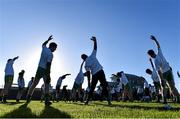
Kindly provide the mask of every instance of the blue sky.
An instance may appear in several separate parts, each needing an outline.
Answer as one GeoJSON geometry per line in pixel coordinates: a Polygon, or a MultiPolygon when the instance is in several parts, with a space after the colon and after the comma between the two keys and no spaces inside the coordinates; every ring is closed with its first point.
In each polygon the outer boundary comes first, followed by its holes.
{"type": "MultiPolygon", "coordinates": [[[[107,80],[110,80],[110,74],[123,70],[124,72],[134,74],[145,77],[151,84],[152,82],[149,76],[145,73],[145,69],[151,66],[150,65],[146,52],[150,49],[157,51],[156,47],[150,39],[151,34],[155,35],[161,45],[163,53],[167,60],[173,68],[175,81],[178,88],[180,91],[180,81],[175,72],[180,69],[180,29],[180,1],[176,0],[0,0],[0,81],[0,85],[4,85],[4,70],[7,59],[18,55],[19,59],[15,62],[14,66],[15,72],[14,83],[17,83],[17,75],[20,70],[25,68],[25,79],[27,84],[31,77],[35,75],[39,60],[41,51],[41,44],[52,34],[54,38],[53,41],[58,43],[58,48],[54,55],[54,59],[52,65],[52,84],[54,87],[59,76],[65,73],[69,73],[73,74],[63,81],[63,85],[68,85],[68,89],[72,87],[74,79],[79,71],[81,60],[80,55],[83,53],[91,54],[93,48],[93,44],[90,40],[91,36],[96,36],[98,41],[98,50],[97,57],[104,68],[107,80]]],[[[83,87],[87,86],[86,78],[83,87]]],[[[42,79],[38,87],[43,83],[42,79]]]]}

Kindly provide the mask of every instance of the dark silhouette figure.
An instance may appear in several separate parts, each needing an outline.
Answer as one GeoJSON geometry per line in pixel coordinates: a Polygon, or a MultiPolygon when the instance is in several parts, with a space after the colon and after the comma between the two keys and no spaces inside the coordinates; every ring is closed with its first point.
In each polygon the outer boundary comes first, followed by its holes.
{"type": "Polygon", "coordinates": [[[24,75],[25,71],[23,70],[19,73],[18,82],[18,93],[16,98],[16,102],[19,103],[19,99],[20,100],[24,90],[25,84],[24,79],[24,75]]]}
{"type": "Polygon", "coordinates": [[[151,39],[154,41],[157,46],[158,50],[158,51],[157,55],[153,50],[150,50],[147,52],[150,57],[154,59],[154,63],[157,71],[161,80],[162,87],[163,93],[164,104],[168,103],[167,102],[167,98],[166,96],[167,92],[166,87],[166,83],[168,83],[171,91],[172,91],[172,94],[177,98],[177,102],[180,102],[180,99],[178,91],[175,86],[174,78],[173,76],[172,69],[169,64],[166,60],[165,57],[164,57],[159,43],[155,37],[151,35],[151,39]]]}
{"type": "Polygon", "coordinates": [[[19,56],[16,57],[12,58],[14,59],[8,59],[6,64],[5,71],[5,81],[4,90],[3,88],[2,95],[1,93],[3,103],[7,103],[6,99],[7,99],[9,89],[10,89],[13,82],[14,75],[14,71],[13,66],[15,60],[19,58],[19,56]]]}
{"type": "Polygon", "coordinates": [[[78,101],[76,100],[81,97],[81,93],[80,95],[82,89],[82,85],[84,81],[84,74],[82,70],[84,62],[84,60],[81,64],[79,72],[75,79],[71,93],[71,99],[74,103],[74,100],[78,101]]]}
{"type": "Polygon", "coordinates": [[[28,83],[28,85],[25,92],[25,95],[27,95],[28,91],[32,84],[34,80],[34,77],[31,77],[31,79],[28,83]]]}
{"type": "Polygon", "coordinates": [[[56,88],[56,101],[59,102],[60,94],[60,90],[62,82],[66,77],[67,76],[72,75],[70,74],[67,74],[60,76],[58,80],[57,79],[56,88]]]}
{"type": "Polygon", "coordinates": [[[151,58],[149,59],[153,70],[147,69],[146,68],[146,73],[150,75],[151,75],[151,77],[153,81],[155,88],[156,92],[157,102],[160,102],[160,99],[161,95],[160,94],[161,86],[159,78],[154,66],[151,58]]]}
{"type": "Polygon", "coordinates": [[[69,96],[68,92],[66,88],[67,88],[67,85],[65,85],[64,87],[63,85],[62,94],[62,100],[66,102],[67,101],[69,101],[69,96]]]}
{"type": "Polygon", "coordinates": [[[49,39],[42,44],[42,49],[41,56],[38,67],[33,83],[30,88],[27,95],[27,103],[29,103],[31,99],[33,93],[36,86],[39,82],[40,79],[43,78],[45,86],[45,105],[51,105],[49,91],[49,87],[51,79],[50,75],[51,65],[53,58],[53,53],[56,49],[57,48],[57,44],[53,42],[50,43],[48,48],[47,49],[46,45],[49,41],[53,39],[51,34],[51,36],[48,38],[49,39]]]}
{"type": "Polygon", "coordinates": [[[92,53],[89,57],[85,54],[82,54],[81,57],[85,62],[85,68],[87,72],[86,72],[88,80],[88,86],[90,87],[90,91],[89,91],[87,100],[86,100],[85,104],[89,104],[88,103],[90,99],[91,97],[92,99],[93,92],[95,88],[98,81],[99,80],[102,86],[105,96],[107,97],[108,105],[111,105],[110,97],[108,91],[108,85],[106,80],[105,75],[103,68],[99,62],[96,57],[97,49],[97,44],[96,37],[92,37],[91,39],[94,43],[94,48],[92,53]],[[92,73],[92,77],[91,84],[90,83],[90,79],[92,73]]]}

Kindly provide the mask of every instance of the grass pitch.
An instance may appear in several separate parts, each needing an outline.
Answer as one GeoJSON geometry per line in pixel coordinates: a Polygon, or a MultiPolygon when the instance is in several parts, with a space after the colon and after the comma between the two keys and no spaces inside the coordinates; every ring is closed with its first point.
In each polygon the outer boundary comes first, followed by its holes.
{"type": "Polygon", "coordinates": [[[21,117],[38,118],[90,118],[180,118],[180,104],[169,103],[172,107],[172,109],[168,110],[163,109],[164,105],[159,103],[153,103],[133,102],[112,102],[112,106],[108,106],[106,102],[93,101],[93,102],[88,105],[84,105],[83,103],[77,102],[74,103],[70,102],[64,103],[66,102],[59,102],[54,103],[50,106],[45,106],[44,103],[40,103],[40,101],[32,101],[27,105],[26,106],[25,101],[20,102],[22,103],[16,104],[14,100],[12,100],[8,102],[10,103],[4,104],[0,103],[0,117],[3,118],[12,118],[16,117],[17,118],[21,117]]]}

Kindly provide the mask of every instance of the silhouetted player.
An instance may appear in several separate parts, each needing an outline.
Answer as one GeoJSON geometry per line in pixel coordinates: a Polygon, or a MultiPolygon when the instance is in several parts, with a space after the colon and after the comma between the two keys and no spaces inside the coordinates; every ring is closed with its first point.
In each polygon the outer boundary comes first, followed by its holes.
{"type": "Polygon", "coordinates": [[[107,97],[108,105],[111,105],[110,97],[108,91],[108,85],[106,81],[105,75],[103,69],[103,68],[99,62],[96,57],[97,49],[97,44],[96,37],[92,37],[91,39],[94,43],[94,48],[92,53],[89,57],[85,54],[82,54],[81,57],[85,62],[85,68],[87,72],[86,72],[87,74],[88,82],[90,82],[90,77],[92,73],[92,79],[90,87],[90,91],[89,91],[87,100],[86,100],[85,104],[88,104],[89,101],[92,96],[94,90],[98,81],[99,80],[102,86],[103,90],[103,94],[107,97]]]}
{"type": "Polygon", "coordinates": [[[2,98],[3,103],[7,103],[6,99],[8,95],[8,92],[11,87],[12,83],[13,83],[14,73],[13,65],[15,60],[19,58],[18,56],[16,57],[15,57],[12,59],[8,59],[7,64],[6,62],[5,73],[5,83],[4,88],[2,94],[3,97],[2,98]]]}
{"type": "Polygon", "coordinates": [[[161,80],[161,83],[163,88],[163,92],[164,104],[168,103],[167,102],[166,96],[167,92],[166,87],[165,89],[166,85],[166,81],[168,83],[173,95],[177,98],[177,102],[180,102],[178,90],[176,89],[174,80],[172,72],[172,70],[169,64],[166,60],[162,53],[159,42],[158,42],[154,36],[151,36],[151,38],[156,44],[158,49],[158,53],[156,55],[155,52],[152,50],[150,50],[147,52],[150,57],[154,59],[155,66],[161,80]]]}
{"type": "Polygon", "coordinates": [[[58,103],[60,96],[60,90],[62,83],[62,82],[66,77],[67,76],[72,75],[70,74],[67,74],[60,76],[57,81],[56,86],[56,100],[58,103]]]}
{"type": "Polygon", "coordinates": [[[56,49],[57,48],[57,44],[53,42],[49,44],[49,46],[47,49],[46,45],[49,41],[53,39],[51,34],[51,36],[48,38],[49,39],[42,44],[42,49],[41,56],[38,67],[35,77],[35,78],[32,85],[29,90],[27,96],[27,103],[29,103],[31,99],[33,93],[36,86],[39,82],[40,79],[43,78],[45,86],[45,105],[50,105],[51,103],[49,97],[50,99],[49,92],[49,86],[51,78],[50,75],[51,63],[53,59],[53,53],[56,49]]]}
{"type": "Polygon", "coordinates": [[[124,86],[123,93],[123,97],[122,95],[124,102],[126,99],[127,96],[131,102],[132,100],[133,102],[132,86],[131,88],[130,83],[126,75],[122,70],[121,72],[117,72],[117,75],[120,81],[124,86]]]}
{"type": "Polygon", "coordinates": [[[19,99],[20,100],[24,90],[25,85],[24,76],[25,71],[23,70],[19,73],[18,82],[18,93],[16,98],[16,102],[19,103],[19,99]]]}
{"type": "Polygon", "coordinates": [[[25,93],[27,96],[28,91],[32,84],[34,80],[34,77],[31,77],[31,79],[28,83],[26,90],[26,93],[25,93]]]}
{"type": "Polygon", "coordinates": [[[151,75],[151,77],[153,81],[155,88],[156,92],[157,102],[160,102],[160,96],[161,98],[160,94],[161,86],[159,78],[154,66],[151,58],[149,59],[152,67],[152,70],[148,69],[146,69],[146,73],[150,75],[151,75]]]}
{"type": "Polygon", "coordinates": [[[72,92],[71,97],[72,95],[71,99],[74,101],[76,98],[77,100],[76,96],[76,92],[78,92],[78,99],[80,96],[80,92],[82,88],[82,85],[84,81],[84,74],[82,70],[84,62],[84,60],[81,64],[79,72],[75,79],[74,84],[72,90],[72,92]]]}

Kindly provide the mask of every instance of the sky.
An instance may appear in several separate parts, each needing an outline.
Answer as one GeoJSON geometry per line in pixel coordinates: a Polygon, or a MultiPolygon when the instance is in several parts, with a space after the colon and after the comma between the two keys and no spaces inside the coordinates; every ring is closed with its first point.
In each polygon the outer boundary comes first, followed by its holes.
{"type": "MultiPolygon", "coordinates": [[[[160,43],[164,55],[173,69],[174,77],[177,89],[180,91],[180,78],[179,80],[176,73],[180,68],[180,0],[0,0],[0,86],[3,86],[4,82],[4,70],[7,59],[19,56],[19,59],[14,64],[15,75],[14,78],[14,83],[17,83],[18,74],[23,68],[25,71],[25,84],[27,85],[31,77],[35,75],[40,57],[42,43],[47,40],[50,35],[54,35],[52,41],[57,43],[58,47],[54,54],[54,58],[52,63],[51,74],[52,79],[51,84],[55,87],[58,77],[66,73],[72,73],[63,81],[62,85],[68,85],[68,88],[72,88],[74,80],[79,71],[82,60],[80,57],[83,53],[90,55],[93,48],[93,42],[90,40],[91,36],[96,36],[98,45],[97,57],[104,69],[107,81],[110,81],[111,74],[122,70],[126,73],[134,74],[146,78],[149,83],[152,83],[150,76],[145,73],[146,68],[150,68],[151,66],[146,52],[150,49],[157,51],[156,45],[150,40],[150,35],[154,35],[160,43]]],[[[87,85],[86,77],[83,87],[84,89],[87,85]]],[[[43,82],[42,78],[37,87],[41,86],[43,82]]]]}

